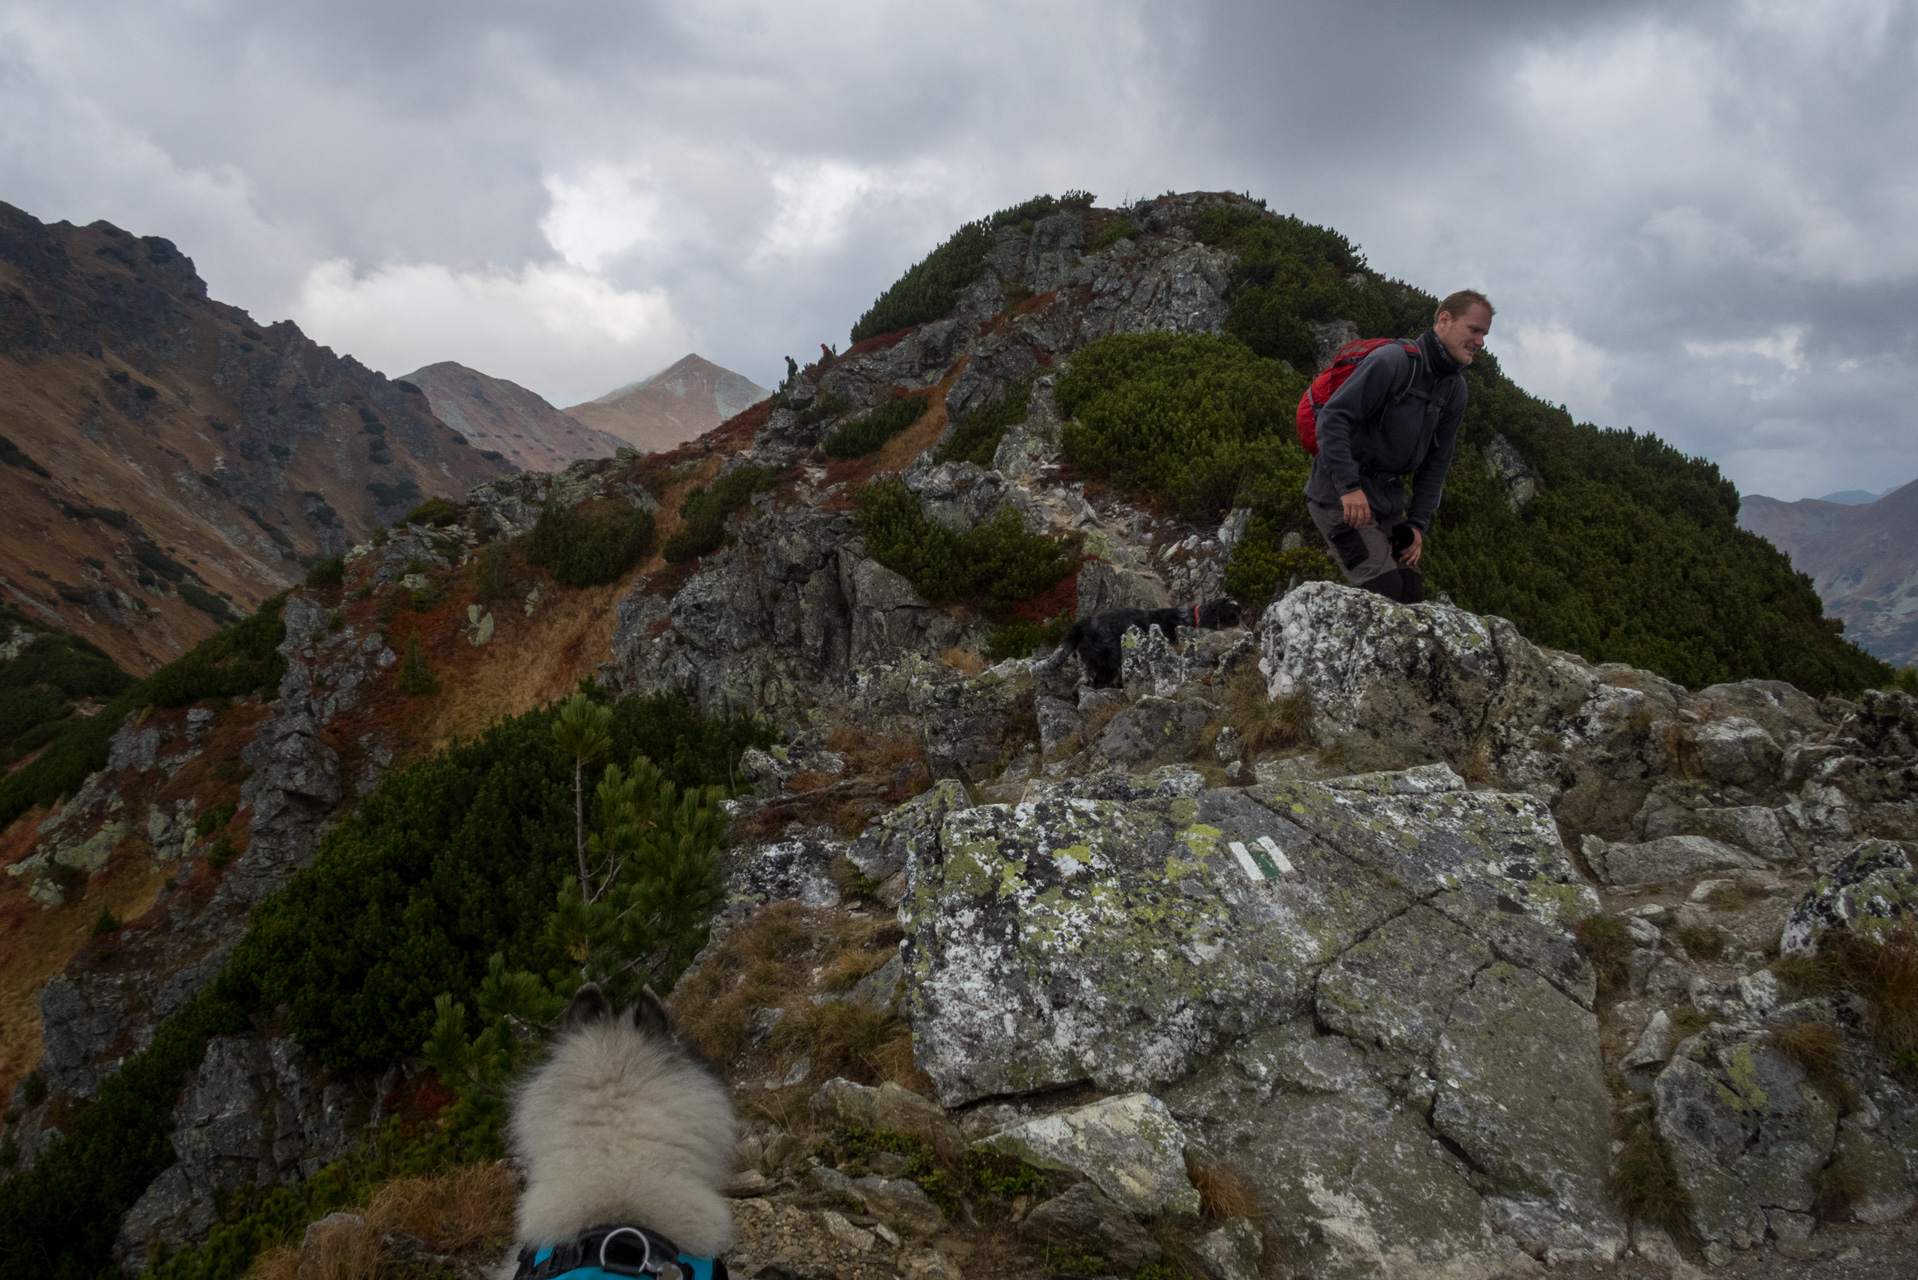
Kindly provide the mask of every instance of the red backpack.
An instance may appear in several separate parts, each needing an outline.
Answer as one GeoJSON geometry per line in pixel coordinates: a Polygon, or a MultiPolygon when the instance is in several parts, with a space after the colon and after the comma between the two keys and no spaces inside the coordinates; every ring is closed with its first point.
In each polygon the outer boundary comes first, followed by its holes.
{"type": "Polygon", "coordinates": [[[1397,342],[1415,362],[1412,377],[1406,389],[1416,382],[1418,368],[1423,362],[1423,355],[1414,341],[1384,338],[1353,340],[1339,349],[1330,365],[1315,377],[1300,400],[1296,416],[1297,436],[1300,444],[1310,456],[1319,452],[1316,422],[1318,412],[1332,396],[1350,377],[1358,365],[1376,349],[1397,342]]]}

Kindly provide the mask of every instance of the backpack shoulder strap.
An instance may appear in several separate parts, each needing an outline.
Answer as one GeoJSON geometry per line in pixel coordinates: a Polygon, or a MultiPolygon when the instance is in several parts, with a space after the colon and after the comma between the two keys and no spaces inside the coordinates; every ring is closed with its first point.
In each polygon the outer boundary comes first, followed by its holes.
{"type": "Polygon", "coordinates": [[[1406,352],[1408,359],[1408,372],[1405,386],[1397,392],[1389,403],[1395,404],[1409,396],[1416,395],[1422,399],[1433,400],[1438,398],[1430,394],[1416,391],[1420,373],[1426,369],[1426,362],[1424,354],[1415,341],[1402,340],[1397,344],[1406,352]]]}

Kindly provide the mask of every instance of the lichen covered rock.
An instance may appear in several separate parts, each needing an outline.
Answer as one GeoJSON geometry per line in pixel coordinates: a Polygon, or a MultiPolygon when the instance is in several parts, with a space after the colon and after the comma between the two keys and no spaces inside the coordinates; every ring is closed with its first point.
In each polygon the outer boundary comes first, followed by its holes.
{"type": "Polygon", "coordinates": [[[1870,937],[1897,923],[1918,918],[1918,880],[1907,852],[1897,844],[1877,839],[1861,842],[1837,860],[1794,907],[1780,940],[1781,951],[1805,955],[1816,951],[1820,939],[1829,929],[1842,928],[1870,937]]]}

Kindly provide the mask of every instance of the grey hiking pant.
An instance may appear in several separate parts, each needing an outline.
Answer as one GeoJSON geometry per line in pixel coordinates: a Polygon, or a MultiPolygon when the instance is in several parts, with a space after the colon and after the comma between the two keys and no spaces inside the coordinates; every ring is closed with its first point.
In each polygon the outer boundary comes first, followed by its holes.
{"type": "Polygon", "coordinates": [[[1400,565],[1395,554],[1411,541],[1412,528],[1402,514],[1374,520],[1362,528],[1345,523],[1341,507],[1308,500],[1309,510],[1333,558],[1351,584],[1375,592],[1402,603],[1420,603],[1423,599],[1423,585],[1420,570],[1400,565]]]}

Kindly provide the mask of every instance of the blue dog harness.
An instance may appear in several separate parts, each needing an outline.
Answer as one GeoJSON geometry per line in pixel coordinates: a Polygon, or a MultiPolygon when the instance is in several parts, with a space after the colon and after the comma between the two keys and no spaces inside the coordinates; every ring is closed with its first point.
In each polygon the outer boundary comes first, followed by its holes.
{"type": "Polygon", "coordinates": [[[643,1226],[604,1225],[587,1228],[571,1240],[551,1245],[522,1247],[514,1280],[603,1280],[728,1280],[728,1271],[722,1259],[686,1257],[670,1239],[643,1226]]]}

